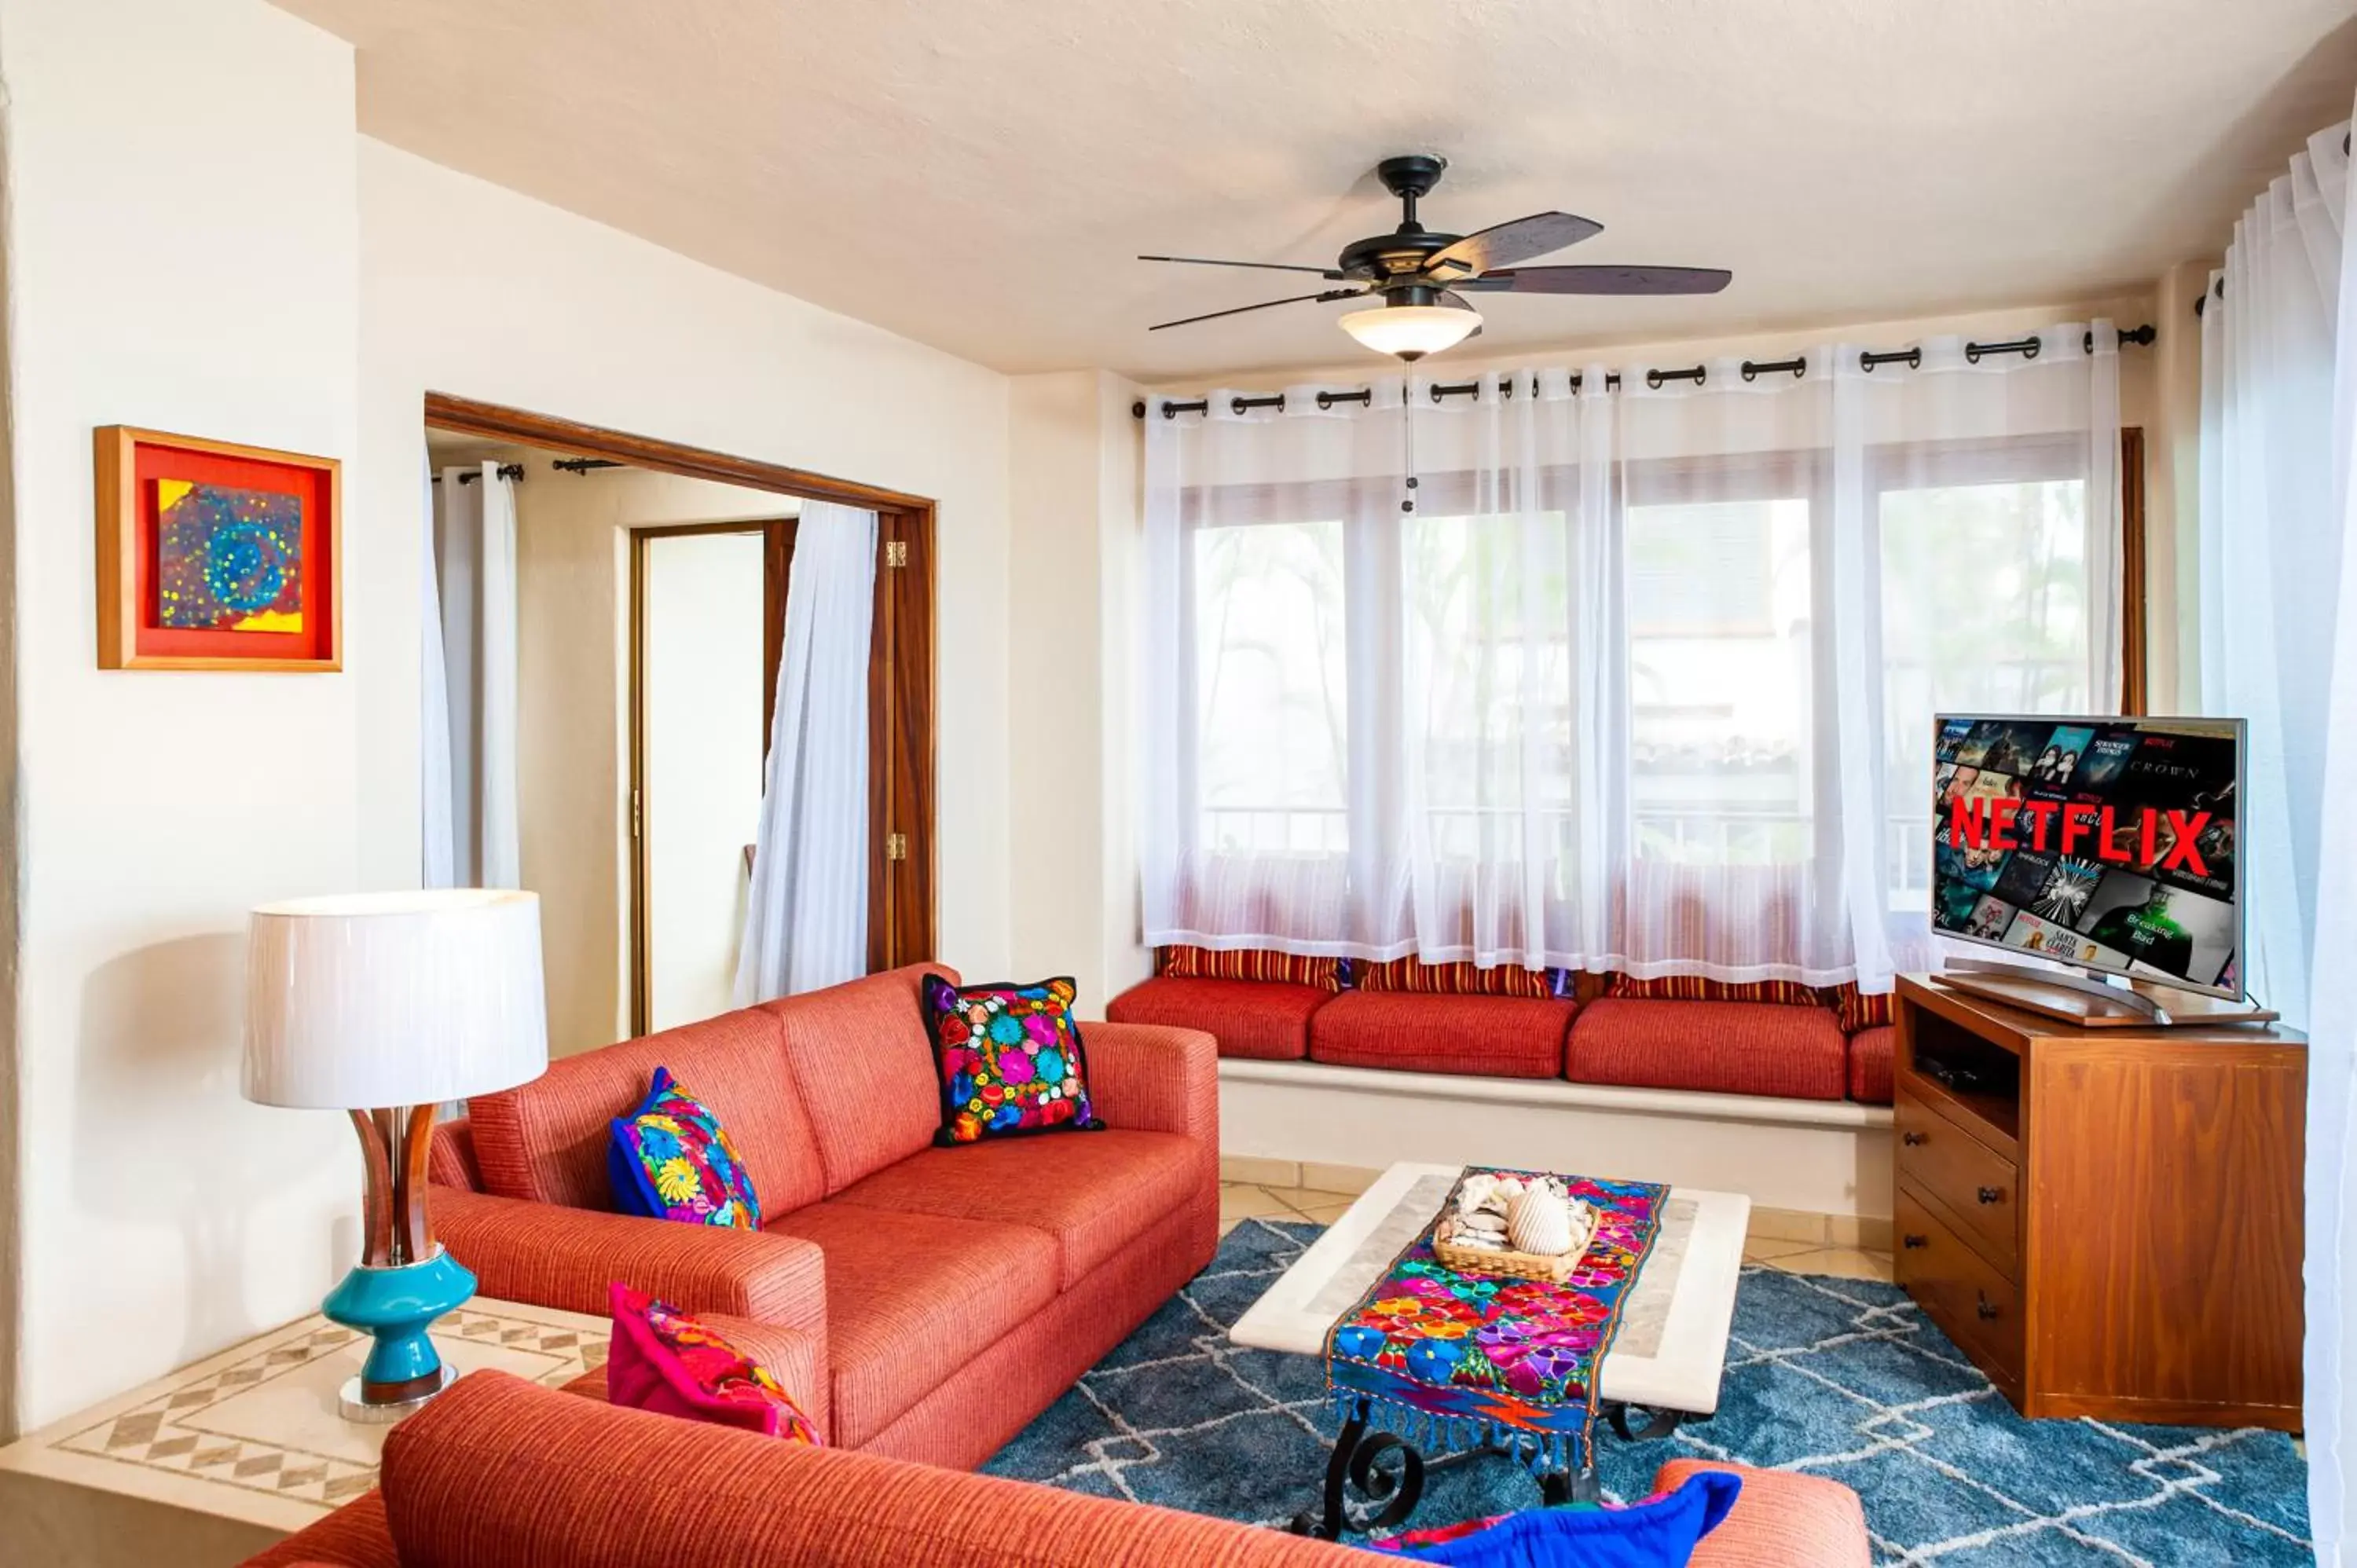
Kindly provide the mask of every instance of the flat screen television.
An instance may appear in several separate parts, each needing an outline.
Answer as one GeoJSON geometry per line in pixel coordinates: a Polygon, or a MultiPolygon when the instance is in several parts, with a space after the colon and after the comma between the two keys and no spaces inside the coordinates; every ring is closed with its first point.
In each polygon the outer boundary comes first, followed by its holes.
{"type": "Polygon", "coordinates": [[[2241,720],[1943,714],[1935,717],[1932,926],[1942,935],[2115,974],[2240,1000],[2243,922],[2234,841],[2244,736],[2241,720]]]}

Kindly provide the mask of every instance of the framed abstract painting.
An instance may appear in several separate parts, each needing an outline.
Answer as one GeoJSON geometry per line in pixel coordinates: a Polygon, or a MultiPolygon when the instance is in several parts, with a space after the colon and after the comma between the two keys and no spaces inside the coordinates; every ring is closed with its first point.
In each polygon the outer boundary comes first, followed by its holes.
{"type": "Polygon", "coordinates": [[[340,669],[340,463],[337,460],[111,425],[95,431],[99,662],[103,669],[248,670],[294,672],[340,669]]]}

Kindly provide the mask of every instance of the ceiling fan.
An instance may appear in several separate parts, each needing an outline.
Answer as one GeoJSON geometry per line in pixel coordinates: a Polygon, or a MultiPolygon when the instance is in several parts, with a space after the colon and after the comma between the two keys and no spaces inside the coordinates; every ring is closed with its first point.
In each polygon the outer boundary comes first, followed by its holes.
{"type": "Polygon", "coordinates": [[[1411,155],[1385,158],[1375,170],[1383,186],[1403,202],[1403,220],[1394,232],[1360,240],[1346,246],[1332,267],[1161,255],[1141,255],[1140,260],[1308,273],[1345,286],[1158,323],[1153,331],[1296,303],[1381,297],[1378,304],[1342,315],[1339,325],[1363,346],[1411,361],[1454,346],[1481,330],[1481,316],[1462,294],[1480,292],[1631,296],[1714,294],[1727,287],[1732,273],[1714,268],[1606,265],[1524,267],[1518,264],[1589,239],[1603,228],[1592,220],[1557,211],[1538,213],[1466,235],[1426,230],[1418,220],[1417,203],[1436,186],[1448,165],[1438,155],[1411,155]]]}

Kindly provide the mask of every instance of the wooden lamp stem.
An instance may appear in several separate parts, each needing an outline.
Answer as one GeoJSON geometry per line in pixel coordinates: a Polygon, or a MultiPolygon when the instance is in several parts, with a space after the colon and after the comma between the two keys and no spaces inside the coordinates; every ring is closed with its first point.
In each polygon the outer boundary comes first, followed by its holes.
{"type": "Polygon", "coordinates": [[[349,1112],[362,1148],[365,1172],[363,1265],[392,1268],[430,1258],[436,1248],[427,1207],[427,1164],[434,1123],[434,1106],[419,1104],[404,1112],[396,1109],[355,1110],[349,1112]]]}

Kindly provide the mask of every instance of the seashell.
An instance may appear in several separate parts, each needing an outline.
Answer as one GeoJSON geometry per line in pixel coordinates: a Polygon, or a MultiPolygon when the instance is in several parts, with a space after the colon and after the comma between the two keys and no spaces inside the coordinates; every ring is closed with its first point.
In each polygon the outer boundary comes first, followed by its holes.
{"type": "Polygon", "coordinates": [[[1510,1176],[1494,1177],[1494,1190],[1510,1200],[1525,1191],[1525,1183],[1520,1178],[1510,1176]]]}
{"type": "Polygon", "coordinates": [[[1460,1213],[1470,1214],[1478,1211],[1485,1206],[1493,1195],[1497,1178],[1487,1175],[1475,1175],[1465,1179],[1458,1191],[1458,1207],[1460,1213]]]}
{"type": "Polygon", "coordinates": [[[1536,1187],[1516,1199],[1510,1213],[1509,1233],[1515,1250],[1538,1256],[1558,1256],[1569,1251],[1574,1237],[1574,1224],[1567,1202],[1542,1187],[1536,1187]]]}
{"type": "Polygon", "coordinates": [[[1460,1231],[1503,1235],[1507,1230],[1507,1221],[1500,1217],[1485,1212],[1463,1217],[1463,1221],[1459,1228],[1460,1231]]]}

